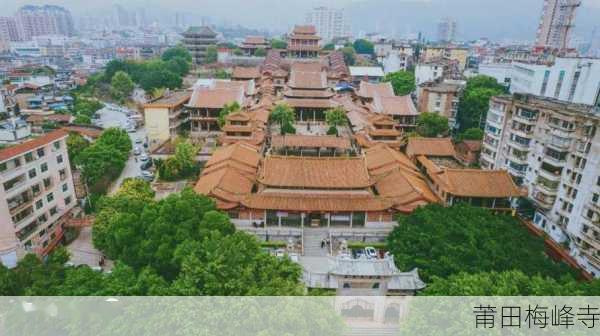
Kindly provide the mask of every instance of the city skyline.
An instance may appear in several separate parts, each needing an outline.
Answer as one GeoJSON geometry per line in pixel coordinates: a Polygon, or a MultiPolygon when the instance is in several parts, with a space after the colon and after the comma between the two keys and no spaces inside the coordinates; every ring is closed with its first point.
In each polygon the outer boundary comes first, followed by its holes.
{"type": "MultiPolygon", "coordinates": [[[[189,17],[190,24],[208,17],[211,23],[219,25],[229,25],[238,24],[250,28],[280,32],[288,31],[294,23],[304,23],[306,13],[316,6],[326,6],[334,8],[345,8],[352,25],[352,31],[355,35],[367,32],[378,32],[397,37],[415,35],[420,31],[428,40],[435,40],[437,36],[437,22],[447,16],[454,17],[459,25],[457,40],[470,40],[485,37],[495,40],[508,40],[531,41],[535,40],[539,14],[543,4],[542,0],[507,1],[487,0],[486,9],[479,9],[473,6],[475,0],[408,0],[402,1],[380,0],[342,0],[294,2],[286,1],[260,0],[248,2],[236,0],[226,0],[222,1],[206,0],[193,2],[186,0],[175,0],[170,2],[168,7],[156,0],[144,1],[115,1],[99,4],[88,4],[84,7],[76,1],[68,0],[29,1],[23,0],[15,0],[10,2],[6,8],[9,15],[15,12],[21,6],[29,4],[51,4],[60,5],[72,11],[75,19],[86,16],[92,11],[99,16],[110,16],[114,4],[119,4],[129,11],[145,10],[149,20],[156,20],[164,24],[170,23],[178,12],[185,12],[189,17]],[[500,18],[508,23],[501,27],[488,23],[500,18]],[[230,8],[237,8],[237,11],[231,11],[230,8]],[[519,11],[514,9],[518,3],[519,11]],[[252,11],[254,15],[245,15],[252,11]],[[421,15],[413,15],[416,11],[421,15]]],[[[589,39],[596,24],[594,17],[600,16],[600,0],[582,0],[582,5],[577,16],[573,36],[589,39]]]]}

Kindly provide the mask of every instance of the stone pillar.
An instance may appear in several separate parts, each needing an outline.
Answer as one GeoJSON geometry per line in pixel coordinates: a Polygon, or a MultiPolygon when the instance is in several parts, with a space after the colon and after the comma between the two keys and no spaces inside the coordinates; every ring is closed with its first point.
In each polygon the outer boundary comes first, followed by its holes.
{"type": "Polygon", "coordinates": [[[330,228],[331,217],[331,213],[328,213],[326,214],[327,218],[327,227],[330,228]]]}
{"type": "Polygon", "coordinates": [[[352,228],[353,220],[353,212],[350,212],[350,228],[352,228]]]}

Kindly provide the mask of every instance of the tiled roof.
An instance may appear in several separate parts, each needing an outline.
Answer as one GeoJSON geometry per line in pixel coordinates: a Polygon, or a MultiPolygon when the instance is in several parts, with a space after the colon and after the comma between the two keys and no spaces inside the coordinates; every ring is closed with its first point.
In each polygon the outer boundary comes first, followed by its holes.
{"type": "Polygon", "coordinates": [[[40,147],[46,146],[48,144],[68,136],[68,134],[65,130],[59,129],[25,142],[5,148],[0,150],[0,162],[8,160],[14,157],[34,150],[40,147]]]}
{"type": "Polygon", "coordinates": [[[261,36],[246,36],[245,41],[244,39],[244,44],[256,44],[254,45],[266,44],[267,42],[265,38],[261,36]]]}
{"type": "Polygon", "coordinates": [[[291,71],[288,86],[292,88],[305,89],[327,89],[327,77],[326,72],[321,69],[321,63],[293,63],[291,71]]]}
{"type": "Polygon", "coordinates": [[[236,66],[233,70],[232,74],[232,78],[237,79],[235,78],[244,79],[256,79],[260,78],[260,73],[258,67],[248,67],[236,66]]]}
{"type": "Polygon", "coordinates": [[[473,151],[476,152],[481,150],[482,142],[483,141],[477,140],[464,140],[461,142],[469,151],[473,151]]]}
{"type": "Polygon", "coordinates": [[[103,130],[99,129],[94,126],[80,126],[68,125],[61,128],[69,132],[72,132],[80,134],[83,136],[86,136],[90,138],[95,139],[99,137],[102,134],[103,130]]]}
{"type": "Polygon", "coordinates": [[[350,189],[365,188],[371,185],[371,182],[363,158],[324,158],[302,157],[287,157],[270,155],[265,159],[259,175],[259,181],[266,186],[302,188],[339,189],[350,189]]]}
{"type": "Polygon", "coordinates": [[[456,169],[444,169],[439,175],[440,179],[445,182],[446,187],[446,191],[456,196],[469,197],[495,197],[499,198],[508,197],[518,197],[522,195],[507,171],[499,170],[456,169]]]}
{"type": "Polygon", "coordinates": [[[260,160],[260,155],[257,148],[249,145],[240,143],[233,145],[219,148],[214,152],[209,160],[205,165],[205,169],[222,162],[226,160],[230,160],[238,162],[246,165],[252,167],[257,167],[260,160]]]}
{"type": "Polygon", "coordinates": [[[313,99],[291,98],[285,98],[284,100],[289,106],[293,107],[316,108],[328,109],[337,106],[334,102],[329,99],[313,99]]]}
{"type": "Polygon", "coordinates": [[[296,34],[316,34],[317,31],[316,30],[315,26],[311,25],[296,25],[293,30],[293,33],[296,34]]]}
{"type": "Polygon", "coordinates": [[[276,193],[263,193],[253,194],[242,201],[243,205],[249,208],[272,210],[295,211],[303,211],[307,212],[316,211],[331,211],[335,212],[358,211],[382,211],[391,208],[391,203],[371,195],[350,195],[338,194],[332,195],[322,194],[276,193]]]}
{"type": "Polygon", "coordinates": [[[180,106],[186,103],[190,98],[192,92],[186,91],[175,91],[177,92],[172,92],[166,96],[160,98],[150,102],[150,103],[144,105],[145,108],[172,108],[180,106]]]}
{"type": "Polygon", "coordinates": [[[285,97],[310,98],[330,98],[334,96],[334,92],[327,90],[314,90],[292,89],[287,89],[284,93],[285,97]]]}
{"type": "Polygon", "coordinates": [[[49,115],[31,115],[26,118],[27,122],[34,123],[40,123],[46,121],[51,121],[61,123],[67,123],[71,122],[74,118],[73,115],[69,114],[53,114],[49,115]]]}
{"type": "Polygon", "coordinates": [[[451,138],[432,138],[412,137],[414,138],[409,138],[407,147],[406,152],[409,157],[413,157],[421,155],[427,156],[448,157],[455,157],[456,153],[451,138]]]}
{"type": "Polygon", "coordinates": [[[348,149],[352,147],[349,139],[344,137],[330,136],[317,136],[295,135],[274,135],[271,142],[273,148],[293,147],[318,148],[329,148],[348,149]]]}
{"type": "Polygon", "coordinates": [[[226,104],[238,101],[237,102],[242,106],[244,102],[244,97],[248,83],[249,82],[223,81],[216,81],[212,88],[199,87],[195,89],[189,101],[188,106],[198,108],[221,108],[226,104]]]}
{"type": "Polygon", "coordinates": [[[380,100],[381,107],[381,111],[376,111],[378,112],[390,115],[411,116],[415,116],[419,114],[409,94],[405,96],[381,97],[374,100],[380,100]]]}
{"type": "Polygon", "coordinates": [[[233,121],[249,121],[250,119],[250,117],[247,112],[241,111],[237,112],[235,112],[227,115],[226,118],[226,120],[233,121]]]}
{"type": "Polygon", "coordinates": [[[359,91],[356,93],[360,96],[366,98],[374,98],[375,95],[378,95],[382,97],[389,97],[394,96],[394,92],[391,83],[387,82],[375,84],[370,83],[365,81],[361,81],[360,84],[359,91]]]}

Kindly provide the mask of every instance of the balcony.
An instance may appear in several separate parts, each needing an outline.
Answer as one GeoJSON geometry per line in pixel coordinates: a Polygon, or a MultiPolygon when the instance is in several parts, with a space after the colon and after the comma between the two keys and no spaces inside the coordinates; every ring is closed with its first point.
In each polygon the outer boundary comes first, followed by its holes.
{"type": "Polygon", "coordinates": [[[522,115],[516,114],[514,114],[512,118],[512,120],[517,121],[524,124],[529,125],[535,125],[537,122],[537,117],[530,117],[522,115]]]}
{"type": "Polygon", "coordinates": [[[534,191],[534,196],[533,198],[536,204],[541,208],[545,210],[551,210],[553,206],[556,199],[556,197],[553,197],[547,196],[543,193],[540,193],[537,189],[535,193],[534,191]]]}
{"type": "Polygon", "coordinates": [[[26,176],[27,175],[23,174],[4,183],[4,189],[7,193],[17,189],[22,186],[26,184],[27,180],[26,176]]]}
{"type": "Polygon", "coordinates": [[[590,245],[597,250],[600,250],[600,234],[594,234],[594,231],[591,229],[589,229],[585,232],[581,232],[583,233],[581,238],[582,238],[590,245]]]}
{"type": "Polygon", "coordinates": [[[598,252],[596,251],[588,252],[590,251],[582,251],[582,252],[590,264],[594,265],[596,268],[600,268],[600,256],[597,255],[598,252]]]}
{"type": "Polygon", "coordinates": [[[513,139],[511,139],[508,141],[509,145],[510,145],[519,150],[524,151],[529,151],[530,147],[529,146],[530,142],[529,141],[525,142],[526,141],[521,141],[513,139]]]}
{"type": "Polygon", "coordinates": [[[28,222],[33,218],[34,218],[34,211],[33,206],[30,205],[29,207],[13,216],[12,217],[12,218],[15,228],[19,228],[20,227],[24,224],[28,222]]]}
{"type": "Polygon", "coordinates": [[[33,200],[33,196],[32,192],[28,190],[18,195],[7,200],[8,205],[11,216],[19,212],[27,207],[33,200]]]}
{"type": "Polygon", "coordinates": [[[40,225],[40,221],[35,220],[25,227],[17,232],[16,234],[20,241],[24,241],[34,232],[38,229],[40,225]]]}
{"type": "Polygon", "coordinates": [[[548,180],[541,176],[540,175],[535,183],[535,185],[538,190],[546,195],[551,196],[555,196],[557,195],[560,183],[556,181],[552,181],[548,180]]]}

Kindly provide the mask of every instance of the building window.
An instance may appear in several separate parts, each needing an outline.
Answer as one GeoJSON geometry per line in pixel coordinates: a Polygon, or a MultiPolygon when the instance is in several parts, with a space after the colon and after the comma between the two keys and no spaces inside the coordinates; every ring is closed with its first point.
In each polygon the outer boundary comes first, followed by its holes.
{"type": "Polygon", "coordinates": [[[61,146],[60,141],[57,141],[53,143],[53,147],[58,150],[58,148],[59,150],[61,146]]]}
{"type": "Polygon", "coordinates": [[[29,178],[35,178],[37,175],[36,169],[34,168],[32,169],[28,172],[29,178]]]}
{"type": "Polygon", "coordinates": [[[52,207],[49,212],[51,217],[52,216],[53,216],[57,214],[58,212],[56,205],[55,207],[52,207]]]}
{"type": "Polygon", "coordinates": [[[47,196],[47,200],[48,202],[52,202],[54,200],[54,196],[53,193],[49,193],[47,196]]]}
{"type": "Polygon", "coordinates": [[[547,88],[548,80],[550,75],[550,71],[548,70],[545,71],[545,72],[543,81],[540,93],[540,95],[544,96],[547,88]]]}
{"type": "Polygon", "coordinates": [[[68,186],[66,183],[62,185],[62,190],[63,192],[67,192],[68,190],[68,186]]]}
{"type": "Polygon", "coordinates": [[[575,72],[571,86],[569,92],[568,101],[572,102],[573,100],[576,89],[581,73],[582,72],[579,71],[575,72]]]}
{"type": "Polygon", "coordinates": [[[32,192],[35,196],[36,195],[40,192],[40,186],[41,185],[37,184],[33,186],[32,188],[32,192]]]}
{"type": "Polygon", "coordinates": [[[563,70],[561,70],[559,74],[559,76],[558,80],[554,94],[554,98],[559,98],[560,93],[561,89],[564,79],[565,75],[565,71],[563,70]]]}
{"type": "Polygon", "coordinates": [[[57,163],[59,164],[63,163],[63,159],[62,155],[58,155],[56,159],[57,159],[57,163]]]}
{"type": "Polygon", "coordinates": [[[39,159],[40,158],[45,156],[45,152],[44,148],[41,148],[37,149],[37,153],[39,159]]]}
{"type": "Polygon", "coordinates": [[[38,217],[38,221],[41,223],[45,223],[47,221],[47,217],[46,214],[44,214],[38,217]]]}
{"type": "Polygon", "coordinates": [[[36,200],[35,207],[36,205],[36,210],[38,210],[42,208],[43,206],[43,200],[41,199],[37,201],[36,200]]]}
{"type": "Polygon", "coordinates": [[[27,163],[34,161],[34,157],[32,152],[28,152],[30,153],[26,153],[24,157],[25,157],[26,164],[27,163]]]}
{"type": "Polygon", "coordinates": [[[72,200],[71,196],[67,197],[64,199],[65,205],[69,205],[70,204],[72,200]]]}
{"type": "Polygon", "coordinates": [[[347,282],[346,281],[343,285],[344,290],[345,289],[349,289],[351,288],[351,284],[347,282]]]}
{"type": "Polygon", "coordinates": [[[41,172],[43,173],[47,171],[48,170],[48,166],[47,163],[43,163],[40,167],[41,172]]]}
{"type": "Polygon", "coordinates": [[[372,285],[372,289],[378,289],[380,288],[380,284],[381,283],[377,282],[372,285]]]}
{"type": "Polygon", "coordinates": [[[592,197],[592,202],[597,203],[598,203],[599,198],[600,200],[600,195],[596,193],[594,193],[592,197]]]}
{"type": "Polygon", "coordinates": [[[7,169],[7,163],[5,162],[1,163],[0,164],[0,173],[6,171],[7,169]]]}

